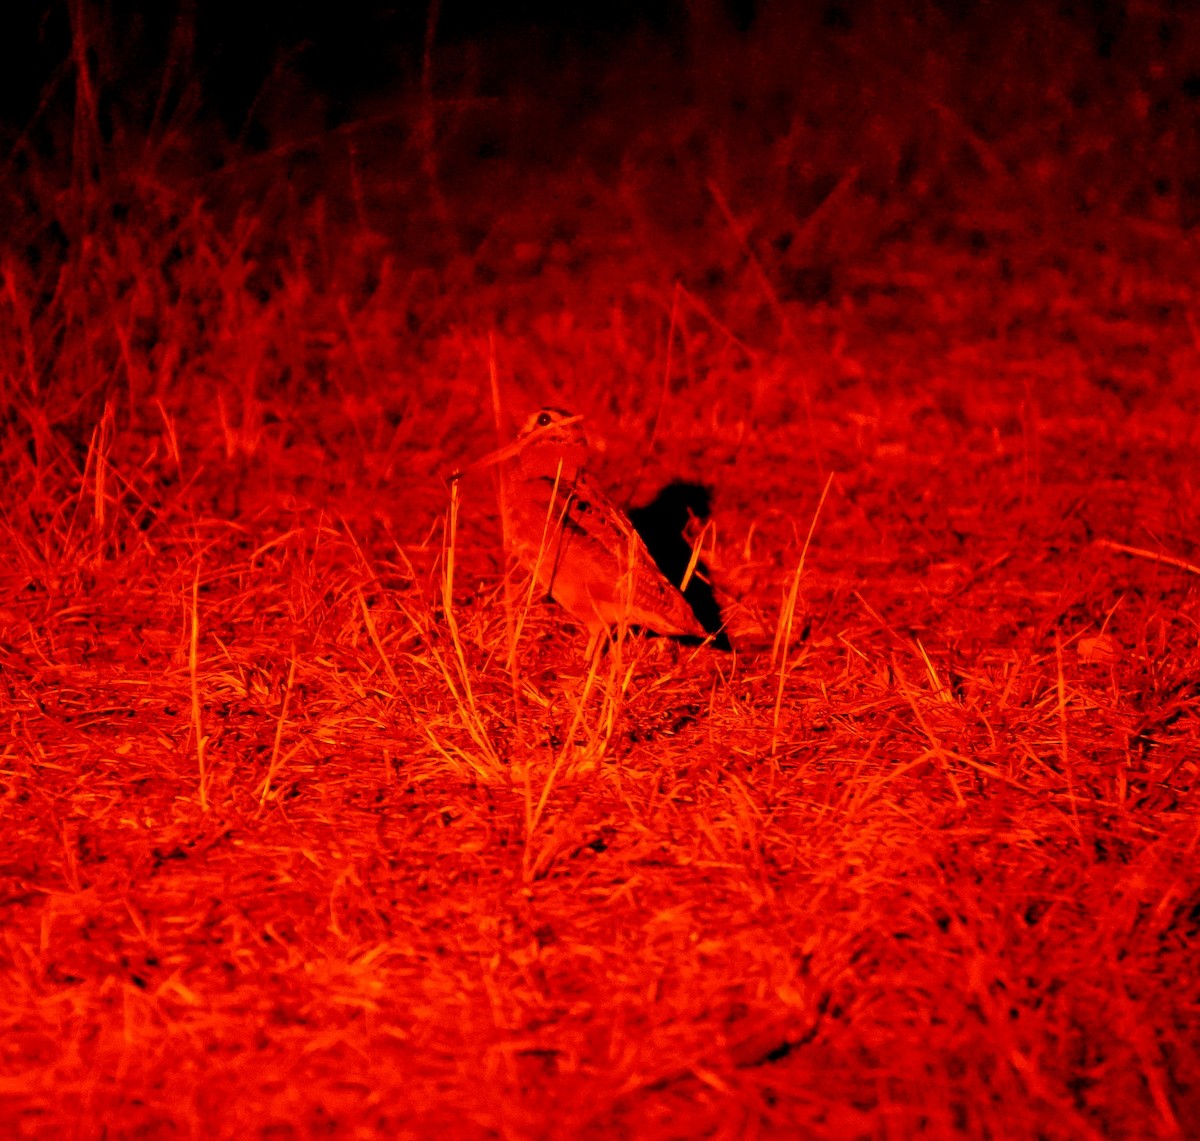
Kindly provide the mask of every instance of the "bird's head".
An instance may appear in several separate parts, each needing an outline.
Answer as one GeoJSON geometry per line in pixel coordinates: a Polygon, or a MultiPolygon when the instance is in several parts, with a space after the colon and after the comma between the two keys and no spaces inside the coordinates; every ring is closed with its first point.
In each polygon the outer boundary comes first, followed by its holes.
{"type": "Polygon", "coordinates": [[[513,461],[523,478],[559,478],[568,482],[573,481],[585,466],[589,450],[587,438],[582,426],[582,416],[551,407],[545,407],[534,413],[527,419],[513,442],[468,465],[468,469],[513,461]]]}

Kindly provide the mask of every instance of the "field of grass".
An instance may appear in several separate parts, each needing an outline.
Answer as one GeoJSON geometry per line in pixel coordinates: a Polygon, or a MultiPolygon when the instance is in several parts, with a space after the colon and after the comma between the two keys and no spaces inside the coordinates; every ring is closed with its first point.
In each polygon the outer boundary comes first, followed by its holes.
{"type": "Polygon", "coordinates": [[[35,121],[5,136],[0,291],[0,1134],[13,1137],[749,1138],[1182,1138],[1200,1136],[1200,286],[1200,77],[1187,71],[1200,20],[1154,4],[1092,24],[1031,5],[962,22],[926,5],[899,19],[883,4],[790,19],[769,6],[746,34],[692,20],[679,40],[642,32],[606,45],[439,48],[407,87],[329,128],[316,110],[262,112],[263,149],[228,142],[182,77],[120,89],[84,39],[35,121]],[[731,650],[632,634],[589,663],[582,630],[505,563],[494,484],[486,472],[447,481],[543,403],[585,414],[601,482],[669,547],[692,543],[724,609],[731,650]]]}

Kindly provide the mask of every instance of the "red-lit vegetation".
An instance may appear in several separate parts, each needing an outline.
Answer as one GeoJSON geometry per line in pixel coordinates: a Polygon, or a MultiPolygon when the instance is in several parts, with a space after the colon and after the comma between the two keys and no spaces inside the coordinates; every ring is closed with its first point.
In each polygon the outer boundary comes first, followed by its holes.
{"type": "Polygon", "coordinates": [[[56,158],[10,138],[0,306],[0,471],[1,1119],[5,1136],[778,1137],[1184,1137],[1200,1133],[1200,948],[1198,410],[1195,84],[1183,66],[1200,21],[1129,15],[1107,61],[1077,26],[1046,17],[1036,38],[992,17],[961,26],[928,10],[908,24],[862,14],[849,30],[799,20],[668,51],[651,38],[496,85],[486,54],[444,52],[428,85],[341,129],[222,158],[215,130],[167,116],[142,135],[105,121],[101,94],[82,87],[56,158]],[[734,626],[734,652],[633,637],[588,666],[582,631],[504,577],[494,489],[484,475],[461,481],[454,520],[445,476],[495,443],[497,401],[502,432],[546,401],[586,413],[615,499],[642,505],[673,480],[711,488],[711,518],[690,523],[734,626]]]}

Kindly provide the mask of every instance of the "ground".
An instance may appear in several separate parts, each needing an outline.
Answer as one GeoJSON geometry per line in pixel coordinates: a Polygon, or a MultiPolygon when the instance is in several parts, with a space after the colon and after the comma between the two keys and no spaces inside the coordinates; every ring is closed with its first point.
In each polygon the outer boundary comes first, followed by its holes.
{"type": "Polygon", "coordinates": [[[1200,364],[1188,156],[1197,94],[1181,64],[1187,16],[1129,15],[1108,55],[1061,12],[1033,40],[992,12],[961,26],[930,8],[916,31],[874,8],[845,25],[815,16],[668,42],[651,32],[567,51],[500,82],[486,50],[447,47],[436,72],[336,125],[272,136],[258,152],[229,142],[203,117],[122,134],[84,97],[72,108],[69,154],[34,135],[12,138],[0,319],[5,497],[0,513],[0,1014],[0,1117],[9,1136],[516,1138],[1185,1137],[1200,1134],[1200,833],[1197,812],[1200,364]],[[730,650],[631,634],[588,662],[585,633],[506,565],[491,478],[447,479],[545,402],[583,412],[613,498],[694,542],[729,623],[730,650]]]}

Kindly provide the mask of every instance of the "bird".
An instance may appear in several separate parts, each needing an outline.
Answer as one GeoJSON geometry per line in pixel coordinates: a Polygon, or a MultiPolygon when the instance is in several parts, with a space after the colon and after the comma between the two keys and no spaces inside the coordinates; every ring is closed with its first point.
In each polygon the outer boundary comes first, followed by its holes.
{"type": "Polygon", "coordinates": [[[501,503],[507,540],[519,563],[529,571],[538,588],[589,630],[589,658],[612,627],[633,626],[665,636],[701,638],[708,636],[681,592],[659,569],[625,512],[598,486],[587,467],[592,454],[580,415],[546,406],[529,416],[513,442],[469,466],[498,465],[501,487],[501,503]]]}

